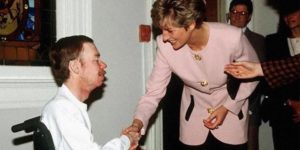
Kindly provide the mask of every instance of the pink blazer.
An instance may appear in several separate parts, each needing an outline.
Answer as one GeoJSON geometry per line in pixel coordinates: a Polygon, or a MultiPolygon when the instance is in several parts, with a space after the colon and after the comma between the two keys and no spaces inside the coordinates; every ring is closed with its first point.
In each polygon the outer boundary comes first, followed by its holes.
{"type": "Polygon", "coordinates": [[[244,60],[253,61],[258,61],[256,54],[250,43],[243,34],[241,29],[226,24],[218,23],[208,23],[210,32],[207,46],[198,53],[202,60],[196,60],[191,49],[186,45],[175,51],[169,43],[164,43],[159,35],[157,39],[157,54],[154,67],[146,85],[146,94],[140,100],[136,109],[135,118],[142,120],[145,129],[147,127],[149,119],[155,111],[160,101],[165,94],[167,85],[169,83],[172,71],[184,81],[184,86],[181,103],[180,114],[180,141],[189,145],[199,145],[204,143],[208,134],[209,129],[204,126],[203,122],[209,115],[207,108],[217,108],[222,105],[226,107],[229,111],[222,125],[217,129],[211,131],[216,138],[225,143],[232,144],[241,144],[247,142],[247,125],[248,119],[247,115],[248,105],[247,97],[253,92],[258,82],[246,82],[241,84],[235,100],[232,100],[229,96],[226,87],[227,76],[224,72],[224,65],[234,61],[240,61],[244,60]],[[188,120],[186,118],[187,109],[191,103],[191,95],[194,99],[194,107],[188,120]],[[240,121],[238,114],[241,110],[244,116],[240,121]]]}

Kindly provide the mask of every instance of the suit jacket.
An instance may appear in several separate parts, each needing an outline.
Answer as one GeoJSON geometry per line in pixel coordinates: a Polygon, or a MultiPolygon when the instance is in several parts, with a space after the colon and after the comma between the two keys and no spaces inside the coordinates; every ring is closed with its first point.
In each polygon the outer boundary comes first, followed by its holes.
{"type": "MultiPolygon", "coordinates": [[[[261,99],[262,95],[266,93],[265,91],[266,91],[267,84],[264,78],[258,78],[260,82],[252,94],[250,95],[249,100],[249,111],[250,121],[249,125],[252,126],[257,127],[261,125],[261,99]]],[[[245,35],[246,36],[256,52],[260,61],[260,62],[264,62],[266,58],[265,59],[266,52],[265,41],[265,37],[261,35],[251,31],[247,27],[244,33],[245,35]]]]}
{"type": "MultiPolygon", "coordinates": [[[[269,119],[271,124],[271,125],[286,124],[290,123],[293,124],[292,117],[292,108],[288,107],[286,103],[288,99],[299,99],[300,101],[300,80],[296,80],[292,82],[290,82],[284,86],[283,86],[270,90],[269,99],[268,98],[264,104],[267,115],[266,117],[265,115],[265,120],[269,119]]],[[[291,57],[288,45],[287,36],[280,34],[267,35],[266,40],[267,51],[266,55],[267,61],[272,61],[289,58],[291,57]]],[[[287,71],[285,67],[283,70],[279,71],[280,74],[286,71],[287,71]]],[[[291,74],[286,74],[284,75],[288,76],[291,74]]]]}
{"type": "Polygon", "coordinates": [[[245,82],[241,83],[240,87],[235,100],[232,100],[229,96],[226,88],[227,76],[224,72],[224,66],[234,61],[259,61],[251,45],[240,29],[226,24],[218,23],[207,23],[210,31],[209,40],[205,48],[198,52],[202,60],[196,60],[193,52],[187,44],[178,50],[174,50],[170,43],[163,42],[162,37],[158,35],[157,42],[158,48],[154,67],[147,83],[146,89],[146,93],[140,100],[136,109],[135,118],[142,120],[145,128],[147,127],[149,119],[155,111],[161,99],[165,94],[168,83],[173,72],[184,82],[184,86],[181,100],[180,117],[180,141],[188,145],[199,145],[205,142],[209,129],[204,126],[203,122],[209,115],[207,109],[212,108],[216,109],[222,105],[229,110],[227,115],[222,125],[217,129],[211,131],[216,138],[225,143],[232,144],[241,144],[247,142],[247,115],[240,120],[238,114],[241,110],[245,115],[248,110],[248,104],[247,97],[252,93],[258,82],[245,82]]]}
{"type": "Polygon", "coordinates": [[[246,29],[244,33],[245,35],[246,36],[256,52],[260,61],[261,62],[265,61],[265,52],[266,54],[265,40],[264,36],[261,35],[254,32],[247,28],[246,29]]]}

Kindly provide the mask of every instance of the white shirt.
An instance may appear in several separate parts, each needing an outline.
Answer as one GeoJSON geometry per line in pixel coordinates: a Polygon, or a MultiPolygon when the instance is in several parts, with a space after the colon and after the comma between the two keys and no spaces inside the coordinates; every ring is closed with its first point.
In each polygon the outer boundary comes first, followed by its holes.
{"type": "Polygon", "coordinates": [[[87,111],[87,105],[78,100],[64,84],[58,90],[56,97],[47,103],[43,110],[41,120],[47,127],[51,133],[56,150],[128,150],[130,146],[130,142],[127,136],[123,135],[119,138],[116,138],[110,141],[103,146],[101,146],[94,142],[93,136],[91,132],[91,125],[87,111]]]}
{"type": "Polygon", "coordinates": [[[293,56],[299,54],[300,54],[300,38],[288,38],[288,44],[291,56],[293,56]]]}

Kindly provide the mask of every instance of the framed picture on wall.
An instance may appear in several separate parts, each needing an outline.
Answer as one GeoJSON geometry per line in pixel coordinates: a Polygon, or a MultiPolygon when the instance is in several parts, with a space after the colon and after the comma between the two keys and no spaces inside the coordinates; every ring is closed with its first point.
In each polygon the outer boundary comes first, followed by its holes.
{"type": "Polygon", "coordinates": [[[55,0],[0,0],[0,65],[48,65],[48,50],[51,45],[55,39],[55,0]]]}
{"type": "Polygon", "coordinates": [[[39,41],[40,30],[39,11],[39,2],[35,0],[0,0],[0,36],[2,41],[39,41]]]}

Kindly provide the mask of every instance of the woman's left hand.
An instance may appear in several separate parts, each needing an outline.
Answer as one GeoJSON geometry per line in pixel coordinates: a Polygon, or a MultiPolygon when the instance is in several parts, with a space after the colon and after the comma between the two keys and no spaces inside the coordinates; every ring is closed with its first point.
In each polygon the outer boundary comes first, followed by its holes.
{"type": "Polygon", "coordinates": [[[204,124],[204,126],[210,129],[217,129],[219,125],[220,126],[221,126],[228,112],[227,108],[223,107],[225,106],[221,106],[218,108],[210,114],[210,115],[207,119],[203,120],[204,124]]]}

